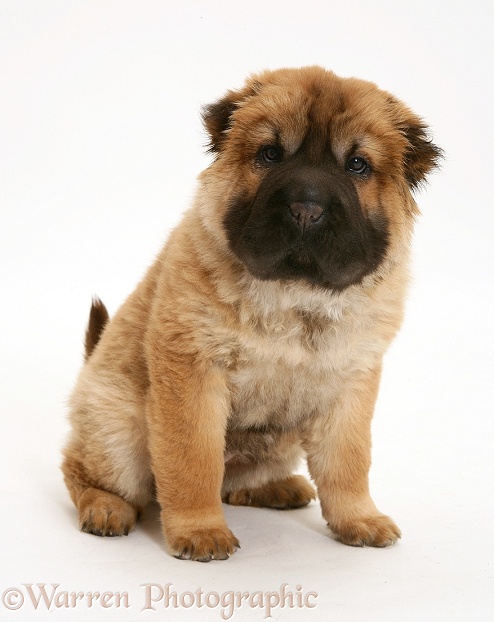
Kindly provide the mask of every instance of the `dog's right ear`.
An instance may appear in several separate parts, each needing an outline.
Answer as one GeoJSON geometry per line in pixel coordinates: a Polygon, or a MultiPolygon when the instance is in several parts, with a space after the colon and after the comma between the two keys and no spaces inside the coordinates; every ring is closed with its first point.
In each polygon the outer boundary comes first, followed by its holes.
{"type": "Polygon", "coordinates": [[[222,145],[231,126],[234,113],[241,104],[249,97],[256,93],[259,85],[256,83],[246,85],[243,89],[236,91],[228,91],[224,97],[218,101],[212,104],[203,107],[202,114],[203,123],[209,135],[208,151],[211,153],[218,153],[221,149],[222,145]]]}
{"type": "Polygon", "coordinates": [[[240,93],[229,91],[225,97],[215,103],[205,106],[202,111],[202,117],[204,125],[209,135],[208,151],[211,153],[218,153],[223,142],[226,136],[225,135],[231,125],[231,116],[238,106],[238,102],[240,98],[240,93]]]}

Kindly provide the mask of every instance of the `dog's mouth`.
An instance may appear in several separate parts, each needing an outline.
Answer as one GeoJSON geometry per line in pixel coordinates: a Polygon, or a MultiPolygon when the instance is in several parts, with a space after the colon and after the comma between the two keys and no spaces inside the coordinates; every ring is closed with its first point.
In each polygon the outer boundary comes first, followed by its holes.
{"type": "Polygon", "coordinates": [[[295,281],[302,280],[311,284],[335,290],[341,290],[351,285],[358,284],[364,277],[375,269],[375,261],[358,256],[331,259],[317,254],[317,248],[311,251],[304,244],[290,250],[281,257],[264,254],[254,256],[247,252],[241,253],[243,263],[254,277],[264,280],[272,280],[295,281]]]}
{"type": "Polygon", "coordinates": [[[225,220],[225,226],[231,249],[253,276],[262,280],[303,280],[312,284],[336,290],[340,290],[359,282],[379,266],[386,252],[388,236],[388,227],[384,218],[372,221],[364,215],[359,205],[347,207],[339,200],[324,208],[316,223],[306,223],[301,227],[290,214],[289,203],[277,201],[265,202],[241,200],[232,205],[225,220]]]}
{"type": "Polygon", "coordinates": [[[299,248],[294,250],[287,255],[286,260],[287,264],[293,267],[294,271],[298,265],[303,268],[312,266],[315,262],[315,259],[308,250],[306,246],[302,242],[299,248]]]}

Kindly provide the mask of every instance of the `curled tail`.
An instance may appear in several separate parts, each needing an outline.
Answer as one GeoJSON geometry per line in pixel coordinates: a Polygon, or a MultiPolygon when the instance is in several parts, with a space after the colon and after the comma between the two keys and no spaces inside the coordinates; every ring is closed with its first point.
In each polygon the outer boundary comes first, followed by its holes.
{"type": "Polygon", "coordinates": [[[88,324],[85,335],[85,362],[88,359],[98,342],[109,319],[109,315],[105,306],[100,299],[95,297],[92,302],[88,324]]]}

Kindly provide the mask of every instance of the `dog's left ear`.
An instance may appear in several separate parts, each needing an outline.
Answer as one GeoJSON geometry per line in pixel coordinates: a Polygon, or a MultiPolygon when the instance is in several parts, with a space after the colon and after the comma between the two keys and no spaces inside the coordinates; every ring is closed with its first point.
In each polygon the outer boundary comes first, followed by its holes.
{"type": "Polygon", "coordinates": [[[405,175],[411,188],[415,189],[425,181],[426,177],[432,170],[438,166],[443,157],[443,150],[434,144],[428,134],[428,127],[419,118],[415,117],[414,122],[408,123],[402,127],[402,131],[407,140],[407,148],[405,153],[404,162],[405,175]]]}
{"type": "Polygon", "coordinates": [[[416,115],[392,95],[388,100],[392,107],[395,118],[396,127],[406,139],[406,146],[403,163],[405,176],[411,189],[416,189],[425,181],[426,177],[434,168],[438,167],[443,157],[443,150],[435,145],[430,138],[428,126],[416,115]]]}

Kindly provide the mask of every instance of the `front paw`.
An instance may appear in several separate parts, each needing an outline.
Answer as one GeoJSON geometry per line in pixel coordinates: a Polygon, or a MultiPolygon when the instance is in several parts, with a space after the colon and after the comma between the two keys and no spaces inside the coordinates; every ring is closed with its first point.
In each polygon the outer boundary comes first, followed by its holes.
{"type": "Polygon", "coordinates": [[[171,538],[167,538],[169,548],[172,555],[179,559],[186,559],[204,562],[208,562],[212,560],[227,560],[240,546],[239,542],[232,532],[226,527],[189,529],[178,535],[171,538]]]}
{"type": "Polygon", "coordinates": [[[401,532],[391,518],[382,514],[376,514],[376,515],[357,517],[351,520],[337,524],[327,523],[338,541],[351,546],[364,546],[385,547],[394,544],[401,536],[401,532]]]}

